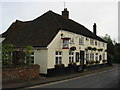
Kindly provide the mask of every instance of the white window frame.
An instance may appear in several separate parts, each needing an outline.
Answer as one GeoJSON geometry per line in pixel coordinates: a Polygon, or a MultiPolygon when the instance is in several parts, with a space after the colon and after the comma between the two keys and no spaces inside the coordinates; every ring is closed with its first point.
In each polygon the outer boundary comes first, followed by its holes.
{"type": "Polygon", "coordinates": [[[69,42],[70,42],[70,44],[74,43],[74,38],[71,38],[69,42]]]}
{"type": "Polygon", "coordinates": [[[92,61],[92,54],[90,52],[90,61],[92,61]]]}
{"type": "Polygon", "coordinates": [[[94,53],[92,53],[92,60],[94,60],[94,53]]]}
{"type": "Polygon", "coordinates": [[[102,46],[104,47],[105,45],[104,41],[102,46]]]}
{"type": "Polygon", "coordinates": [[[55,54],[55,64],[58,65],[58,64],[62,64],[62,51],[56,51],[55,54]]]}
{"type": "Polygon", "coordinates": [[[105,60],[105,53],[103,53],[103,60],[105,60]]]}
{"type": "Polygon", "coordinates": [[[90,54],[86,53],[86,61],[89,61],[89,55],[90,54]]]}
{"type": "Polygon", "coordinates": [[[33,65],[35,63],[34,58],[34,52],[31,53],[31,58],[33,58],[33,64],[32,61],[31,62],[33,65]],[[33,53],[33,54],[32,55],[32,53],[33,53]]]}
{"type": "Polygon", "coordinates": [[[95,60],[98,60],[98,53],[96,53],[95,56],[95,60]]]}
{"type": "Polygon", "coordinates": [[[74,61],[74,52],[71,52],[70,50],[69,55],[69,63],[75,62],[74,61]]]}
{"type": "Polygon", "coordinates": [[[98,46],[100,47],[101,45],[100,44],[102,43],[98,42],[98,46]]]}
{"type": "Polygon", "coordinates": [[[90,39],[90,45],[94,45],[94,40],[92,39],[90,39]]]}
{"type": "Polygon", "coordinates": [[[79,39],[79,45],[84,45],[84,37],[82,35],[79,39]]]}
{"type": "Polygon", "coordinates": [[[90,61],[93,61],[94,59],[94,53],[90,53],[90,61]]]}

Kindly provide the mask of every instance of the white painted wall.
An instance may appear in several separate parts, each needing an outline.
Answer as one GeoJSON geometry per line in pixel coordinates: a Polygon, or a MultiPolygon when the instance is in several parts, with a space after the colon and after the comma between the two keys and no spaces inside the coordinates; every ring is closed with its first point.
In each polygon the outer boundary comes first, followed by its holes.
{"type": "Polygon", "coordinates": [[[0,42],[1,44],[4,39],[5,41],[5,38],[1,37],[0,38],[0,42]]]}
{"type": "MultiPolygon", "coordinates": [[[[89,47],[87,46],[96,47],[97,49],[99,48],[103,48],[103,50],[102,52],[94,51],[94,53],[98,53],[98,55],[103,55],[101,54],[105,53],[105,58],[107,61],[107,53],[103,51],[106,50],[107,49],[107,45],[106,42],[104,48],[102,45],[103,42],[100,42],[100,46],[97,45],[97,47],[94,43],[94,45],[90,45],[90,39],[90,38],[87,37],[89,40],[89,41],[86,41],[86,37],[85,36],[82,37],[84,37],[84,45],[79,45],[79,37],[83,36],[81,35],[74,33],[62,30],[61,29],[52,41],[48,46],[46,50],[35,50],[35,64],[39,64],[40,66],[40,73],[48,74],[47,73],[47,69],[51,69],[54,68],[55,62],[55,52],[58,51],[62,51],[62,62],[65,66],[66,67],[68,66],[69,62],[69,49],[62,49],[63,44],[63,40],[61,38],[63,37],[67,37],[74,38],[74,43],[69,44],[69,48],[73,46],[75,46],[77,48],[74,52],[74,61],[76,61],[75,58],[76,58],[75,55],[76,52],[80,52],[80,50],[86,51],[85,50],[85,48],[89,47]],[[63,36],[61,37],[61,34],[63,34],[63,36]]],[[[78,62],[77,65],[80,65],[80,62],[78,62]]],[[[88,53],[91,53],[91,51],[88,51],[88,53]]],[[[97,42],[99,42],[98,39],[97,42]]],[[[85,59],[85,56],[84,57],[85,59]]],[[[95,56],[94,57],[95,59],[95,56]]]]}
{"type": "Polygon", "coordinates": [[[47,63],[48,55],[47,50],[35,50],[34,53],[34,60],[35,62],[33,63],[40,65],[40,73],[48,74],[47,73],[47,63]]]}
{"type": "MultiPolygon", "coordinates": [[[[61,38],[61,34],[63,34],[63,37],[69,37],[74,38],[74,43],[69,45],[69,47],[75,46],[76,48],[77,46],[77,50],[73,51],[76,52],[80,52],[80,50],[81,50],[85,51],[85,47],[86,48],[89,46],[98,48],[96,49],[103,48],[103,51],[101,52],[96,51],[94,52],[99,54],[97,55],[103,55],[103,53],[105,53],[105,57],[107,60],[107,53],[104,52],[104,49],[105,51],[107,47],[107,43],[106,42],[104,48],[102,45],[103,42],[97,40],[97,42],[100,42],[100,46],[97,45],[97,47],[94,43],[94,45],[90,45],[90,40],[90,39],[91,38],[87,37],[89,40],[89,41],[86,41],[86,37],[84,35],[83,38],[84,36],[84,45],[79,45],[79,37],[83,36],[81,35],[74,33],[62,30],[61,29],[53,40],[48,46],[47,49],[48,47],[48,62],[47,67],[50,68],[54,68],[55,62],[55,51],[62,51],[63,55],[62,56],[62,63],[66,66],[68,66],[69,60],[69,49],[62,49],[62,43],[63,43],[61,38]]],[[[74,54],[74,62],[75,60],[75,52],[74,54]]],[[[78,61],[77,65],[81,64],[79,62],[78,61]]],[[[95,59],[95,54],[94,57],[95,59]]]]}

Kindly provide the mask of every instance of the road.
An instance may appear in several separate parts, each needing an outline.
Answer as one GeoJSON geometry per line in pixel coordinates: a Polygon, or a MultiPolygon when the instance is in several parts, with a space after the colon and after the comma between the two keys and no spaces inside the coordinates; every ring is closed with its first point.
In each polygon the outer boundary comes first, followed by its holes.
{"type": "Polygon", "coordinates": [[[29,87],[30,88],[118,88],[118,76],[119,74],[120,76],[120,72],[118,75],[118,69],[118,68],[114,69],[105,71],[92,74],[84,76],[74,78],[60,81],[51,83],[47,83],[47,84],[40,85],[29,87]]]}

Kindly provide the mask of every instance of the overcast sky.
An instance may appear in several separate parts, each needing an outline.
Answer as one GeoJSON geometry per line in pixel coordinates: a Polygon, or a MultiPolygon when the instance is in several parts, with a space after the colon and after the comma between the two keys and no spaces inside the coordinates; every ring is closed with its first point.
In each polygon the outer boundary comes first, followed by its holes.
{"type": "Polygon", "coordinates": [[[97,35],[99,36],[103,36],[106,34],[110,35],[112,39],[118,41],[118,3],[117,1],[119,0],[97,0],[99,1],[91,0],[79,0],[79,2],[76,0],[52,0],[51,2],[47,0],[40,0],[38,3],[38,0],[29,0],[29,3],[28,0],[16,0],[18,1],[12,0],[1,0],[0,5],[0,21],[3,21],[1,22],[0,23],[0,34],[6,31],[11,24],[17,19],[17,20],[26,21],[32,20],[40,16],[46,12],[50,10],[51,10],[56,13],[61,14],[61,12],[64,8],[64,1],[66,2],[65,7],[68,9],[69,13],[69,18],[83,25],[90,30],[93,31],[93,24],[96,23],[97,25],[97,35]]]}

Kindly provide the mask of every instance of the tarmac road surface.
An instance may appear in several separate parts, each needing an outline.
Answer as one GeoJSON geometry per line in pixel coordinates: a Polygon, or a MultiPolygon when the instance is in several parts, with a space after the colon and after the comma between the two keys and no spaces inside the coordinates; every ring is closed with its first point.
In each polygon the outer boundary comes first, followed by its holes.
{"type": "Polygon", "coordinates": [[[118,76],[119,74],[120,76],[120,72],[118,75],[118,69],[119,68],[115,68],[110,70],[105,71],[92,74],[84,76],[74,78],[60,81],[51,83],[44,84],[42,85],[38,85],[30,87],[28,87],[33,89],[34,88],[118,88],[118,76]]]}

